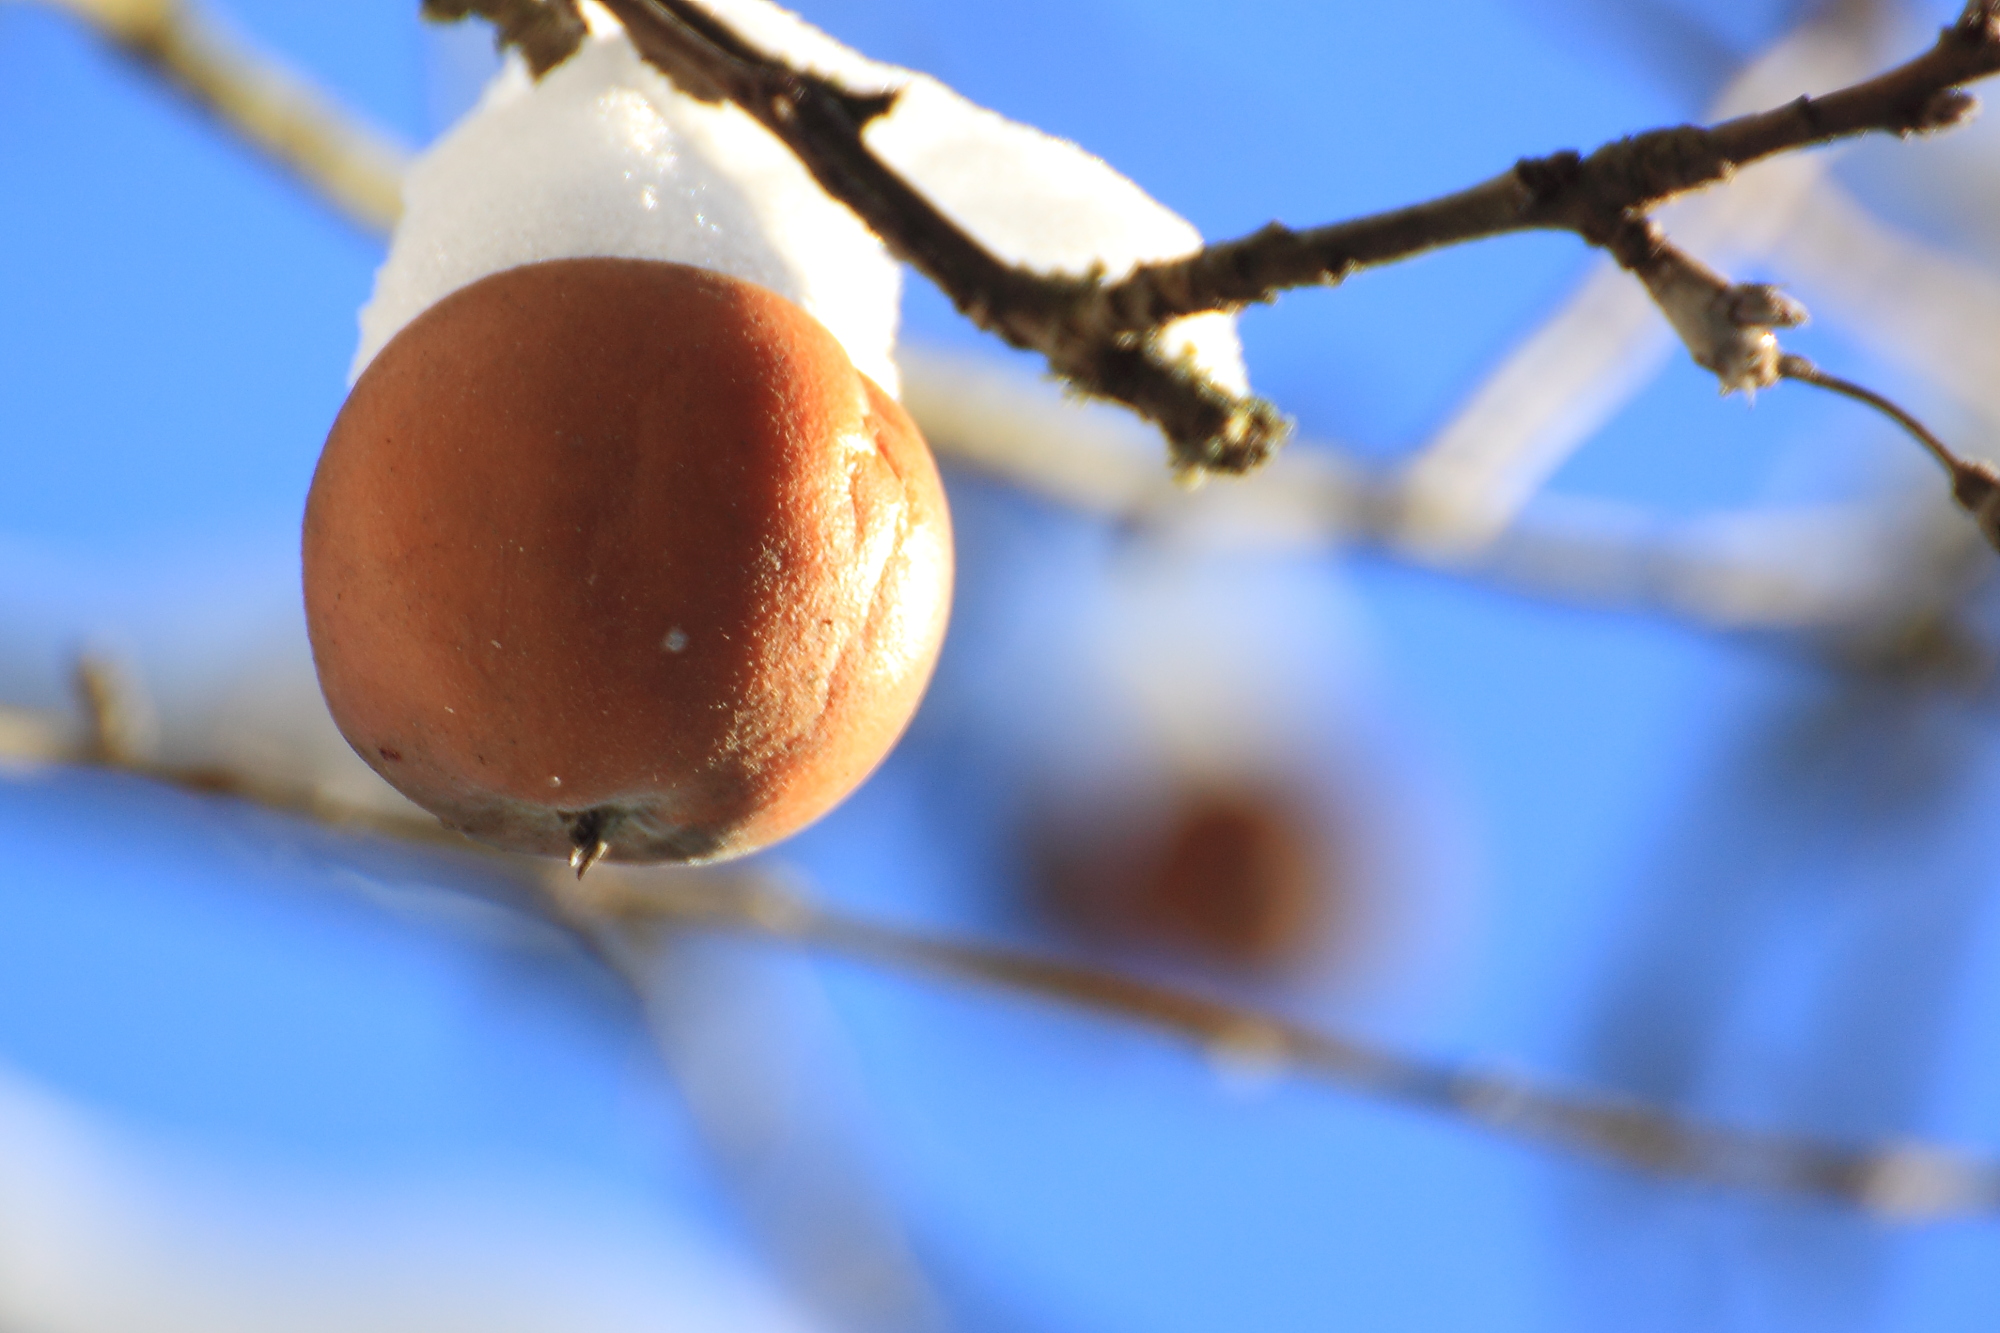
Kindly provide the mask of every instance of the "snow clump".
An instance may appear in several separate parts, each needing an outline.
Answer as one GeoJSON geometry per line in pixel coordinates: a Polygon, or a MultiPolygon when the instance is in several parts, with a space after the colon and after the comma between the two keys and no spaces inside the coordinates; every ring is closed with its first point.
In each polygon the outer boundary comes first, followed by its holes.
{"type": "MultiPolygon", "coordinates": [[[[355,379],[396,332],[442,297],[489,274],[532,262],[586,256],[641,258],[694,264],[763,285],[802,306],[836,335],[857,367],[893,394],[899,389],[893,356],[900,291],[899,268],[870,230],[825,193],[783,145],[734,105],[705,105],[681,93],[640,58],[615,19],[585,0],[591,33],[579,51],[536,82],[511,58],[471,113],[414,162],[404,182],[404,214],[361,321],[361,340],[350,374],[355,379]]],[[[1140,263],[1185,255],[1203,244],[1195,228],[1102,161],[1076,146],[977,106],[930,77],[866,59],[766,0],[704,0],[716,16],[757,47],[863,93],[899,90],[895,108],[864,131],[868,146],[998,257],[1036,271],[1117,279],[1140,263]]],[[[1210,314],[1178,321],[1161,332],[1169,355],[1186,355],[1222,386],[1244,393],[1247,383],[1232,315],[1210,314]]]]}

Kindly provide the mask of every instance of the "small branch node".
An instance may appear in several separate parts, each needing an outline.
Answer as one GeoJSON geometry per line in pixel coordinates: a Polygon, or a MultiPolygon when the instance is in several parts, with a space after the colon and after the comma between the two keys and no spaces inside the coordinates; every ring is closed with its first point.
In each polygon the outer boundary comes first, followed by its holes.
{"type": "Polygon", "coordinates": [[[1536,206],[1545,206],[1573,187],[1582,174],[1582,155],[1573,150],[1565,150],[1537,158],[1522,158],[1515,164],[1514,174],[1528,191],[1536,206]]]}
{"type": "Polygon", "coordinates": [[[1612,245],[1613,253],[1640,278],[1697,363],[1717,375],[1723,394],[1742,391],[1748,394],[1775,384],[1781,376],[1781,355],[1774,329],[1803,325],[1809,319],[1805,307],[1776,288],[1765,284],[1735,284],[1667,241],[1649,226],[1646,247],[1612,245]],[[1639,257],[1628,258],[1628,249],[1639,249],[1639,257]]]}
{"type": "Polygon", "coordinates": [[[1743,328],[1765,327],[1774,328],[1800,327],[1809,322],[1809,314],[1802,304],[1776,287],[1768,284],[1738,284],[1730,290],[1727,314],[1734,323],[1743,328]]]}

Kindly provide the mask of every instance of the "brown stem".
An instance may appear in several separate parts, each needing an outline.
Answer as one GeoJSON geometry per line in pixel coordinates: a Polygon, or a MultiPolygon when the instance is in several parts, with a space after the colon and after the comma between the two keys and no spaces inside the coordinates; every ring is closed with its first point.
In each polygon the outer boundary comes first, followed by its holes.
{"type": "Polygon", "coordinates": [[[1980,530],[1990,544],[2000,551],[2000,472],[1990,464],[1958,455],[1913,415],[1887,397],[1850,381],[1829,374],[1802,356],[1787,354],[1780,359],[1778,368],[1780,376],[1818,387],[1860,402],[1892,419],[1914,438],[1950,473],[1954,501],[1975,518],[1980,530]]]}

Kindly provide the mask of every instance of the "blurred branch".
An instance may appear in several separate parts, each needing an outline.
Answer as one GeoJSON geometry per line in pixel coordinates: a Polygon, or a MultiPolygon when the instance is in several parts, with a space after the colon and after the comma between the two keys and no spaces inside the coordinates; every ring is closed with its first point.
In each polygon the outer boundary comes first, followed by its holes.
{"type": "MultiPolygon", "coordinates": [[[[684,956],[661,968],[659,932],[610,916],[555,921],[632,990],[646,1016],[648,1028],[701,1133],[802,1300],[830,1316],[828,1327],[884,1333],[936,1333],[950,1326],[889,1201],[869,1176],[851,1114],[842,1121],[842,1103],[822,1086],[825,1072],[789,1058],[777,1026],[799,1007],[796,993],[781,996],[754,968],[736,967],[710,985],[695,984],[684,956]],[[722,1053],[704,1047],[701,1034],[732,1022],[741,1040],[722,1053]]],[[[420,811],[404,815],[331,797],[312,783],[239,763],[195,766],[157,762],[148,734],[148,702],[134,680],[102,658],[84,657],[75,668],[76,714],[0,706],[0,773],[60,764],[123,774],[202,796],[231,798],[345,831],[374,834],[478,863],[484,896],[510,910],[548,916],[547,864],[471,842],[420,811]]]]}
{"type": "Polygon", "coordinates": [[[335,105],[305,79],[223,32],[196,7],[177,0],[38,0],[77,17],[123,54],[157,75],[337,207],[349,220],[370,231],[387,231],[400,213],[400,177],[408,153],[388,136],[364,124],[353,112],[335,105]]]}
{"type": "Polygon", "coordinates": [[[1270,552],[1353,550],[1542,599],[1616,612],[1665,615],[1724,630],[1799,633],[1826,640],[1844,657],[1850,643],[1880,644],[1898,637],[1916,614],[1949,616],[1967,589],[1958,569],[1978,542],[1931,511],[1887,503],[1759,509],[1668,522],[1637,506],[1544,494],[1499,531],[1461,542],[1435,520],[1417,528],[1410,515],[1430,511],[1422,477],[1366,471],[1332,448],[1295,447],[1258,477],[1191,495],[1170,483],[1153,462],[1142,429],[1114,410],[1075,405],[1044,384],[983,361],[947,357],[904,348],[905,402],[939,454],[1071,507],[1111,518],[1155,537],[1270,552]]]}
{"type": "Polygon", "coordinates": [[[1778,259],[1797,284],[1808,289],[1815,304],[1831,307],[1845,329],[1877,354],[1922,374],[1981,417],[1990,435],[2000,435],[2000,377],[1994,376],[1994,348],[2000,348],[2000,279],[1990,269],[1948,253],[1882,221],[1836,181],[1816,180],[1778,250],[1778,259]]]}
{"type": "Polygon", "coordinates": [[[992,947],[934,939],[818,909],[769,881],[675,877],[650,884],[621,872],[580,887],[552,874],[551,889],[571,914],[702,925],[739,932],[880,968],[999,989],[1114,1018],[1190,1042],[1224,1066],[1304,1077],[1356,1095],[1437,1113],[1521,1140],[1667,1177],[1726,1187],[1819,1196],[1906,1221],[2000,1211],[2000,1165],[1913,1143],[1878,1149],[1837,1147],[1791,1136],[1730,1130],[1693,1123],[1656,1108],[1591,1099],[1542,1088],[1521,1078],[1413,1057],[1310,1028],[1245,1006],[1072,963],[992,947]]]}
{"type": "MultiPolygon", "coordinates": [[[[1405,468],[1409,540],[1463,559],[1503,532],[1529,500],[1587,438],[1644,384],[1668,344],[1649,294],[1609,261],[1597,266],[1569,301],[1517,345],[1405,468]]],[[[1765,256],[1798,226],[1834,158],[1832,154],[1797,154],[1765,162],[1731,181],[1730,188],[1681,199],[1669,207],[1670,225],[1682,244],[1698,252],[1725,254],[1736,263],[1765,256]]],[[[1718,118],[1767,103],[1798,87],[1836,86],[1861,75],[1871,63],[1872,25],[1856,21],[1846,8],[1798,27],[1731,79],[1710,108],[1718,118]]],[[[1621,8],[1617,21],[1635,21],[1621,8]]]]}
{"type": "MultiPolygon", "coordinates": [[[[1907,1222],[2000,1213],[2000,1164],[1919,1143],[1849,1148],[1781,1134],[1733,1130],[1691,1122],[1662,1109],[1552,1090],[1520,1077],[1414,1057],[1318,1030],[1245,1005],[1095,968],[995,947],[936,939],[817,908],[768,877],[746,872],[598,868],[586,882],[574,881],[562,866],[480,848],[431,821],[334,806],[296,789],[235,774],[134,763],[102,763],[98,766],[204,794],[224,794],[313,820],[478,855],[495,867],[495,900],[542,913],[601,949],[620,932],[659,928],[719,929],[896,973],[985,987],[1115,1019],[1189,1043],[1227,1067],[1309,1079],[1348,1094],[1428,1111],[1514,1139],[1668,1178],[1729,1188],[1809,1195],[1907,1222]]],[[[636,982],[636,965],[627,957],[618,969],[636,982]]],[[[8,757],[47,762],[47,752],[37,751],[8,757]]],[[[0,745],[17,734],[0,725],[0,745]]]]}
{"type": "Polygon", "coordinates": [[[578,912],[569,926],[639,998],[653,1042],[699,1134],[792,1291],[834,1328],[864,1333],[942,1333],[951,1323],[916,1256],[899,1211],[871,1169],[864,1126],[873,1120],[853,1077],[846,1033],[810,968],[773,968],[774,959],[747,957],[724,941],[683,938],[659,923],[578,912]]]}

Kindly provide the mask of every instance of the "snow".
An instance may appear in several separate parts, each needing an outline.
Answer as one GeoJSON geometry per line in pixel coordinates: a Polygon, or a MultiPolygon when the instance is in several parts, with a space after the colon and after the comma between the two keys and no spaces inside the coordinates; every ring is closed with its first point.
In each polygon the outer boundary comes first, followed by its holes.
{"type": "MultiPolygon", "coordinates": [[[[1197,229],[1099,158],[1072,144],[978,106],[928,76],[913,75],[904,86],[894,111],[869,127],[864,136],[869,147],[998,257],[1040,272],[1081,276],[1097,268],[1109,279],[1123,277],[1140,263],[1179,257],[1200,249],[1204,241],[1197,229]]],[[[1188,354],[1217,381],[1241,394],[1249,391],[1233,316],[1219,313],[1176,321],[1160,331],[1168,355],[1188,354]]]]}
{"type": "MultiPolygon", "coordinates": [[[[764,285],[798,303],[833,331],[858,367],[894,394],[899,389],[893,355],[900,290],[900,270],[868,228],[824,193],[782,144],[734,106],[706,106],[680,93],[639,58],[613,18],[586,3],[591,34],[579,52],[534,84],[517,61],[508,64],[473,111],[413,164],[405,182],[405,210],[362,320],[353,378],[402,326],[440,298],[488,274],[531,262],[579,255],[647,258],[695,264],[764,285]]],[[[868,146],[999,257],[1039,272],[1117,277],[1142,262],[1183,256],[1202,245],[1198,231],[1093,154],[977,106],[927,76],[866,59],[766,0],[704,0],[712,11],[752,44],[863,93],[900,89],[894,110],[867,126],[868,146]]],[[[1178,321],[1160,335],[1170,355],[1185,355],[1227,388],[1248,389],[1232,315],[1214,314],[1178,321]]]]}
{"type": "Polygon", "coordinates": [[[760,284],[798,303],[835,333],[858,368],[893,393],[897,387],[893,348],[900,292],[900,270],[871,232],[824,193],[781,144],[734,106],[706,106],[679,93],[641,61],[623,35],[588,39],[582,49],[535,84],[518,63],[508,63],[475,110],[411,165],[404,184],[405,210],[361,321],[361,342],[350,373],[354,379],[398,330],[443,296],[494,272],[548,259],[589,256],[655,259],[697,265],[760,284]]]}

